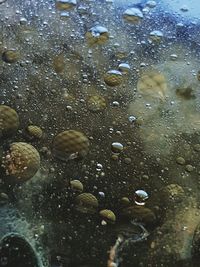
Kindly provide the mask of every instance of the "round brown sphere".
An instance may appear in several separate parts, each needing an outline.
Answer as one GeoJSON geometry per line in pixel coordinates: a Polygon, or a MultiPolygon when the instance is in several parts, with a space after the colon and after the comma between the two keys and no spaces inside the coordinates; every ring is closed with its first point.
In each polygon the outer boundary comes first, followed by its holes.
{"type": "Polygon", "coordinates": [[[111,223],[115,223],[116,219],[116,217],[114,213],[110,210],[106,209],[102,210],[99,212],[99,213],[103,220],[104,219],[106,222],[111,223]]]}
{"type": "Polygon", "coordinates": [[[78,192],[82,192],[83,190],[83,184],[78,180],[73,180],[71,181],[70,182],[70,186],[73,191],[78,192]]]}
{"type": "Polygon", "coordinates": [[[41,139],[43,135],[43,132],[41,128],[37,126],[33,125],[31,125],[27,127],[27,131],[28,137],[37,139],[41,139]]]}
{"type": "Polygon", "coordinates": [[[8,50],[4,52],[3,52],[2,56],[2,60],[7,63],[14,63],[18,61],[19,57],[19,53],[15,50],[8,50]]]}
{"type": "Polygon", "coordinates": [[[58,134],[53,140],[52,149],[54,156],[64,161],[75,158],[81,158],[85,156],[88,152],[89,148],[89,141],[87,137],[82,133],[78,131],[72,130],[68,130],[58,134]]]}
{"type": "Polygon", "coordinates": [[[7,175],[14,177],[16,182],[23,182],[28,180],[33,177],[38,170],[40,166],[40,156],[37,150],[31,145],[27,143],[21,142],[11,143],[9,150],[5,152],[5,156],[4,156],[2,161],[2,165],[5,169],[7,175]]]}
{"type": "Polygon", "coordinates": [[[104,76],[104,80],[107,85],[112,87],[117,86],[121,84],[123,80],[123,77],[121,72],[117,70],[111,70],[107,72],[104,76]]]}
{"type": "Polygon", "coordinates": [[[77,205],[76,206],[76,210],[77,210],[83,213],[95,213],[98,207],[98,201],[94,195],[90,193],[82,193],[76,197],[75,201],[77,205]]]}
{"type": "Polygon", "coordinates": [[[99,95],[94,95],[90,97],[87,102],[88,109],[92,112],[98,112],[103,111],[106,107],[106,102],[105,98],[99,95]]]}
{"type": "Polygon", "coordinates": [[[15,133],[19,127],[19,119],[18,115],[15,110],[11,108],[8,106],[4,105],[0,105],[0,136],[1,138],[1,135],[5,137],[10,135],[15,134],[15,133]]]}

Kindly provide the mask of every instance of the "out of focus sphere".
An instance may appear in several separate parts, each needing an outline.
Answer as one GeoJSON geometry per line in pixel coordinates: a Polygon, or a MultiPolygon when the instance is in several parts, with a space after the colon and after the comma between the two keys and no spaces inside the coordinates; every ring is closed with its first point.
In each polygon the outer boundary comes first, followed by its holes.
{"type": "Polygon", "coordinates": [[[18,115],[15,110],[11,108],[8,106],[4,105],[0,105],[0,137],[3,136],[9,136],[15,133],[19,127],[19,119],[18,115]]]}
{"type": "Polygon", "coordinates": [[[14,177],[16,182],[23,182],[33,177],[38,170],[40,166],[40,156],[37,150],[31,145],[27,143],[21,142],[11,143],[9,150],[7,151],[6,152],[2,162],[2,164],[6,171],[6,174],[11,176],[14,177]]]}
{"type": "Polygon", "coordinates": [[[102,111],[106,108],[106,102],[104,98],[102,96],[98,95],[93,95],[95,96],[92,96],[88,99],[87,104],[89,110],[93,112],[97,112],[102,111]]]}
{"type": "Polygon", "coordinates": [[[52,149],[54,156],[64,161],[75,158],[81,158],[87,155],[89,148],[89,141],[87,137],[82,133],[78,131],[72,130],[67,130],[65,131],[60,133],[54,138],[52,146],[52,149]]]}
{"type": "Polygon", "coordinates": [[[79,195],[78,195],[75,200],[76,204],[76,210],[77,210],[83,213],[95,213],[98,207],[98,201],[95,196],[90,193],[83,193],[79,195]]]}
{"type": "Polygon", "coordinates": [[[138,91],[145,97],[158,98],[162,100],[164,100],[167,95],[167,85],[166,80],[163,74],[156,71],[148,71],[150,72],[145,72],[140,78],[138,81],[137,86],[138,91]]]}
{"type": "Polygon", "coordinates": [[[14,63],[18,61],[19,57],[19,53],[15,50],[8,50],[4,52],[3,52],[2,56],[2,60],[7,63],[14,63]]]}

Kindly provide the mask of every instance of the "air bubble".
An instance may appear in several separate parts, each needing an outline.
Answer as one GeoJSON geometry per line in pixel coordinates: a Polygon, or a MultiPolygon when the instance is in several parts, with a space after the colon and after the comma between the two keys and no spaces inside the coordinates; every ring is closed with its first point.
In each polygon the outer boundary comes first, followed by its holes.
{"type": "Polygon", "coordinates": [[[135,190],[134,197],[135,204],[143,206],[141,205],[145,205],[146,201],[149,197],[147,193],[148,192],[146,192],[143,190],[137,190],[136,192],[135,190]]]}

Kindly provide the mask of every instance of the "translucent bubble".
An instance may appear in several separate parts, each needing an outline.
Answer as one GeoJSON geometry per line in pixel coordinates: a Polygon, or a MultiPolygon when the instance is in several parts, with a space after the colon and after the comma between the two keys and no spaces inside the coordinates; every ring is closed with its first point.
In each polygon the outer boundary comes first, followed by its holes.
{"type": "Polygon", "coordinates": [[[157,2],[153,1],[149,0],[151,1],[147,1],[146,6],[150,7],[148,8],[152,8],[156,7],[156,3],[157,2]]]}
{"type": "Polygon", "coordinates": [[[163,33],[162,32],[158,30],[153,30],[155,31],[150,32],[149,39],[150,42],[160,42],[161,41],[163,37],[163,33]]]}
{"type": "Polygon", "coordinates": [[[89,44],[91,45],[98,44],[102,44],[106,42],[109,38],[108,30],[105,27],[98,25],[93,27],[86,33],[86,37],[87,39],[89,44]]]}
{"type": "Polygon", "coordinates": [[[131,116],[128,117],[128,119],[130,123],[134,123],[136,121],[136,117],[131,115],[131,116]]]}
{"type": "Polygon", "coordinates": [[[171,54],[170,57],[170,59],[174,61],[177,60],[178,56],[175,54],[171,54]]]}
{"type": "Polygon", "coordinates": [[[137,8],[130,8],[126,10],[123,14],[123,18],[128,22],[133,23],[138,23],[142,18],[143,20],[143,13],[137,8]]]}
{"type": "Polygon", "coordinates": [[[111,148],[114,153],[118,153],[122,152],[124,148],[122,144],[118,142],[114,142],[113,144],[112,142],[111,148]]]}
{"type": "Polygon", "coordinates": [[[123,79],[122,74],[120,71],[115,70],[111,70],[107,72],[104,76],[104,80],[107,85],[112,86],[117,86],[121,84],[123,79]]]}
{"type": "Polygon", "coordinates": [[[130,69],[130,65],[127,63],[122,63],[120,64],[119,64],[118,68],[120,72],[121,70],[122,74],[126,74],[129,73],[130,69]]]}
{"type": "Polygon", "coordinates": [[[103,165],[99,163],[97,163],[96,168],[96,169],[98,172],[102,170],[103,169],[103,165]]]}
{"type": "Polygon", "coordinates": [[[143,190],[137,190],[136,192],[135,190],[134,197],[135,204],[140,205],[145,205],[146,200],[149,198],[148,193],[143,190]]]}
{"type": "Polygon", "coordinates": [[[27,19],[22,17],[21,19],[20,17],[20,24],[22,25],[26,25],[27,23],[27,19]]]}
{"type": "Polygon", "coordinates": [[[60,18],[63,20],[68,19],[70,17],[69,12],[65,11],[61,11],[60,14],[60,18]]]}

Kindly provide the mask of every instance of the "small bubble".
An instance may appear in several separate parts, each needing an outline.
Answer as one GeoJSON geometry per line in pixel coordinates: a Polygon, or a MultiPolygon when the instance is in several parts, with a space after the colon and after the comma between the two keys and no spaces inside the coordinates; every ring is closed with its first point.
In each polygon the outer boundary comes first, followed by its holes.
{"type": "Polygon", "coordinates": [[[122,152],[124,148],[122,144],[118,142],[113,142],[111,146],[112,152],[117,153],[118,153],[122,152]]]}
{"type": "Polygon", "coordinates": [[[152,8],[156,7],[156,3],[157,2],[153,1],[149,0],[151,1],[147,1],[146,6],[150,7],[148,8],[152,8]]]}
{"type": "Polygon", "coordinates": [[[130,123],[134,123],[136,121],[136,117],[132,115],[128,117],[128,119],[130,123]]]}
{"type": "Polygon", "coordinates": [[[140,205],[145,205],[146,200],[149,198],[148,193],[143,190],[137,190],[136,192],[135,190],[134,196],[135,204],[140,205]]]}
{"type": "Polygon", "coordinates": [[[159,43],[162,39],[163,37],[163,33],[162,32],[158,30],[153,30],[155,31],[150,32],[149,37],[149,42],[159,43]]]}

